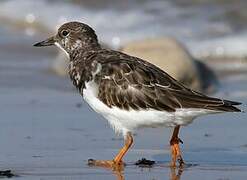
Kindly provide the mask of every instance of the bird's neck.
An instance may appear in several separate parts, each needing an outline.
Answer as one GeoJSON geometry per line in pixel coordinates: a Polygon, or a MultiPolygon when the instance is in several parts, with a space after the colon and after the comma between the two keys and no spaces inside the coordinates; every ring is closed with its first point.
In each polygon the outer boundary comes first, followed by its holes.
{"type": "Polygon", "coordinates": [[[101,48],[100,44],[95,42],[96,43],[84,44],[80,45],[82,46],[78,46],[76,47],[71,49],[69,53],[70,60],[73,61],[75,59],[77,59],[77,57],[83,57],[84,54],[86,54],[91,51],[96,51],[101,49],[101,48]]]}
{"type": "Polygon", "coordinates": [[[94,58],[93,57],[101,50],[102,50],[101,46],[98,44],[91,44],[91,46],[82,46],[79,48],[74,49],[69,55],[70,55],[69,74],[72,80],[77,78],[79,73],[81,77],[80,79],[80,83],[90,81],[88,80],[92,80],[92,75],[91,71],[93,70],[95,65],[93,65],[94,58]]]}
{"type": "Polygon", "coordinates": [[[99,47],[95,48],[91,48],[83,49],[79,49],[72,54],[70,56],[70,61],[68,71],[70,78],[72,81],[74,85],[81,93],[82,95],[83,90],[85,87],[85,83],[93,80],[93,76],[92,71],[94,71],[95,67],[94,63],[92,62],[94,61],[92,57],[96,54],[97,54],[97,49],[102,49],[99,47]]]}

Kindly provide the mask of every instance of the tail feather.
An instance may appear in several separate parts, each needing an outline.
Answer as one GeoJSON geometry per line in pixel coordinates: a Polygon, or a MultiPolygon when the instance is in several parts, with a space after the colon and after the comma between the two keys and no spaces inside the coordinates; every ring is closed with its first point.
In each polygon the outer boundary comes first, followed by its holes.
{"type": "Polygon", "coordinates": [[[218,106],[220,107],[216,107],[212,108],[212,110],[216,110],[228,112],[240,112],[242,111],[238,108],[234,106],[218,106]]]}
{"type": "Polygon", "coordinates": [[[220,106],[216,108],[222,111],[231,112],[240,112],[242,111],[238,108],[234,106],[239,105],[243,104],[242,103],[233,101],[225,100],[223,100],[224,104],[221,106],[220,106]]]}
{"type": "Polygon", "coordinates": [[[182,106],[182,107],[189,108],[193,107],[194,108],[201,108],[208,109],[216,111],[235,112],[240,112],[242,111],[235,106],[240,105],[242,104],[239,102],[232,101],[228,100],[224,100],[207,96],[197,93],[191,94],[190,92],[190,94],[186,92],[181,93],[176,93],[176,95],[174,91],[174,94],[173,94],[182,106]]]}
{"type": "Polygon", "coordinates": [[[231,106],[234,105],[241,105],[242,103],[234,101],[224,100],[223,99],[224,104],[231,106]]]}

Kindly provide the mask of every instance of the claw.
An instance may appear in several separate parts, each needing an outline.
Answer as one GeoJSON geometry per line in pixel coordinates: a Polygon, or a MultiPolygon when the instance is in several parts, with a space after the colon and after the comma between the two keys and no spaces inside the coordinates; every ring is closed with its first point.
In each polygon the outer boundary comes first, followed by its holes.
{"type": "Polygon", "coordinates": [[[95,160],[93,159],[88,159],[88,165],[91,166],[95,165],[95,160]]]}
{"type": "Polygon", "coordinates": [[[122,161],[117,163],[113,160],[100,160],[88,159],[88,165],[90,166],[94,166],[106,168],[109,168],[113,170],[123,170],[123,169],[125,165],[122,161]]]}

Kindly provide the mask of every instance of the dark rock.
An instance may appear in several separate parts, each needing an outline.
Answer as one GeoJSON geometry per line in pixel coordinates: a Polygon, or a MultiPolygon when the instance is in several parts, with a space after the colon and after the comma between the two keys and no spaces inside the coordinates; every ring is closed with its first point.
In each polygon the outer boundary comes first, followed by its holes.
{"type": "Polygon", "coordinates": [[[11,170],[4,170],[0,171],[0,178],[4,178],[5,177],[10,178],[15,176],[17,176],[13,174],[11,170]]]}
{"type": "Polygon", "coordinates": [[[144,159],[146,158],[143,158],[139,160],[134,164],[140,167],[152,167],[155,163],[155,161],[144,159]]]}

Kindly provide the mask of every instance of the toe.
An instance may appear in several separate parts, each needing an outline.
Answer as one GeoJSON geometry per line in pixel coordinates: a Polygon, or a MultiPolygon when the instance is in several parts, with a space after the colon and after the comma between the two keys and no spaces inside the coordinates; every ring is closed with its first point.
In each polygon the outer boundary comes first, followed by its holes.
{"type": "Polygon", "coordinates": [[[116,162],[113,160],[99,160],[89,159],[88,161],[88,165],[90,166],[94,166],[106,168],[110,168],[114,170],[119,170],[123,169],[125,165],[124,162],[120,161],[121,162],[116,162]]]}
{"type": "Polygon", "coordinates": [[[95,165],[95,161],[97,160],[92,159],[88,159],[88,165],[91,166],[95,165]]]}

